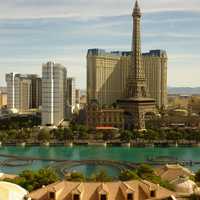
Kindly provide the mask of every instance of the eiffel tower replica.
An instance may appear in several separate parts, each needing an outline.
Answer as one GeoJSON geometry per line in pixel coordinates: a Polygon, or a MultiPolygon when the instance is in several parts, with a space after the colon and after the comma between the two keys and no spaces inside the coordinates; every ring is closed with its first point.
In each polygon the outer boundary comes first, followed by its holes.
{"type": "Polygon", "coordinates": [[[129,68],[129,75],[127,83],[127,87],[126,91],[125,98],[117,100],[117,103],[119,107],[124,109],[125,110],[125,114],[128,114],[130,118],[128,121],[130,127],[137,131],[141,131],[146,130],[145,127],[145,115],[148,113],[156,113],[156,111],[155,100],[149,97],[149,95],[147,91],[146,81],[144,71],[142,64],[141,45],[141,25],[140,27],[141,20],[141,16],[142,16],[139,5],[137,0],[136,1],[132,16],[133,16],[133,24],[132,47],[132,51],[131,64],[129,68]]]}

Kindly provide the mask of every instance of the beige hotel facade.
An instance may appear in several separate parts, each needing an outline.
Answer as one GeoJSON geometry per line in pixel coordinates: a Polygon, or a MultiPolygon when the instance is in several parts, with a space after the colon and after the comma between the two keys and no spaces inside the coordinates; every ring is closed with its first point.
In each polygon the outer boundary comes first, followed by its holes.
{"type": "MultiPolygon", "coordinates": [[[[104,50],[100,49],[89,49],[87,56],[87,97],[88,103],[92,100],[96,99],[101,106],[106,105],[111,105],[116,102],[116,100],[121,98],[125,96],[126,89],[127,85],[128,73],[129,66],[131,63],[131,52],[120,52],[118,51],[109,53],[104,50]]],[[[159,109],[167,106],[167,53],[162,50],[151,50],[150,52],[142,54],[142,63],[144,67],[145,75],[147,83],[147,86],[150,97],[156,99],[156,104],[159,109]]]]}

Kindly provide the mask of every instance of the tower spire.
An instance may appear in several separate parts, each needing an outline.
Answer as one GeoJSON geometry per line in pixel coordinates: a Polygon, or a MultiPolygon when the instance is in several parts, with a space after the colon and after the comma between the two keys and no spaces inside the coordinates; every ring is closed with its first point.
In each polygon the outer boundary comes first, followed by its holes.
{"type": "Polygon", "coordinates": [[[135,9],[138,9],[139,7],[138,0],[136,0],[135,5],[135,9]]]}
{"type": "Polygon", "coordinates": [[[132,59],[130,68],[129,72],[130,71],[129,75],[127,96],[130,97],[137,97],[135,98],[145,97],[147,96],[147,92],[146,83],[143,66],[142,65],[141,45],[141,25],[140,27],[141,19],[141,12],[139,6],[138,1],[136,0],[135,5],[133,12],[133,26],[132,45],[132,59]]]}
{"type": "Polygon", "coordinates": [[[148,112],[154,112],[156,111],[155,104],[155,100],[149,97],[147,90],[145,75],[142,62],[141,43],[141,16],[142,16],[139,5],[137,0],[136,0],[135,5],[132,16],[133,16],[133,25],[132,46],[132,50],[131,63],[129,66],[129,76],[127,82],[126,98],[119,100],[118,101],[119,107],[124,109],[128,114],[128,118],[125,124],[131,128],[133,127],[134,130],[141,131],[145,130],[145,114],[148,112]],[[132,120],[132,122],[129,121],[132,120]]]}
{"type": "Polygon", "coordinates": [[[136,0],[135,5],[133,11],[133,16],[136,15],[142,16],[141,15],[141,13],[139,5],[138,0],[136,0]]]}

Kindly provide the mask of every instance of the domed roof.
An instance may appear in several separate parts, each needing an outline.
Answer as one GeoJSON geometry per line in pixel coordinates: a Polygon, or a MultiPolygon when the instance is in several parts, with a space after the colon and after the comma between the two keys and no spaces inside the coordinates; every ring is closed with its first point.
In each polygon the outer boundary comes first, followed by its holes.
{"type": "Polygon", "coordinates": [[[197,187],[196,183],[191,180],[187,177],[182,176],[180,177],[179,177],[171,183],[175,185],[175,188],[176,192],[183,193],[187,193],[191,194],[194,193],[194,192],[197,187]]]}
{"type": "Polygon", "coordinates": [[[19,186],[15,184],[7,182],[1,181],[0,182],[0,199],[7,200],[23,200],[25,195],[29,194],[28,193],[26,190],[19,186]]]}

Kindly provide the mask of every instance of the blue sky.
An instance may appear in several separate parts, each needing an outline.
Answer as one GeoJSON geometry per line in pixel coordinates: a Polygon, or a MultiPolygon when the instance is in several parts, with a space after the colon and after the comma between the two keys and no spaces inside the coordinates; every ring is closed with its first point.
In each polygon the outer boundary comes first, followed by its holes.
{"type": "MultiPolygon", "coordinates": [[[[41,64],[50,60],[64,64],[68,70],[68,76],[76,76],[78,88],[86,88],[86,59],[87,49],[92,48],[102,48],[108,50],[130,50],[131,46],[132,23],[131,14],[134,2],[133,0],[32,0],[0,0],[0,85],[5,85],[5,73],[9,72],[30,73],[34,73],[41,74],[41,64]]],[[[200,0],[141,0],[140,4],[143,12],[142,25],[142,46],[143,52],[153,49],[163,49],[167,50],[169,59],[168,64],[168,86],[200,86],[200,0]]]]}

